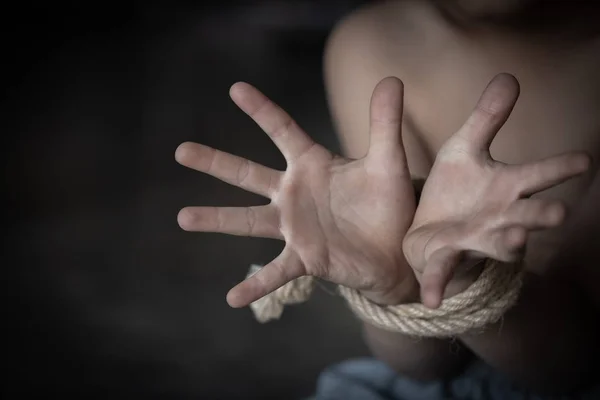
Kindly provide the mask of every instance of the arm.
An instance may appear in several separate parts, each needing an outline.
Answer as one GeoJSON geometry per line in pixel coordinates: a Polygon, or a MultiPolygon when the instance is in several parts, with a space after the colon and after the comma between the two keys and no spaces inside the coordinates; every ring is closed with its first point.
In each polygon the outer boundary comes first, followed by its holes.
{"type": "Polygon", "coordinates": [[[600,313],[600,292],[597,287],[600,280],[600,269],[597,265],[597,260],[600,260],[600,249],[598,242],[600,235],[600,215],[597,208],[600,203],[600,172],[597,171],[595,177],[586,193],[574,207],[575,211],[570,219],[570,223],[560,232],[564,238],[561,249],[553,259],[554,273],[557,277],[571,280],[583,289],[583,295],[595,308],[596,314],[600,313]]]}
{"type": "Polygon", "coordinates": [[[525,282],[521,296],[516,306],[507,312],[501,322],[480,334],[462,335],[460,340],[475,353],[492,366],[531,388],[552,392],[569,392],[593,381],[591,374],[598,356],[598,313],[582,298],[581,294],[574,285],[529,273],[525,282]]]}
{"type": "Polygon", "coordinates": [[[422,301],[430,307],[437,307],[446,282],[461,268],[460,257],[488,257],[506,262],[521,261],[525,243],[529,248],[525,259],[526,275],[523,290],[516,306],[509,310],[498,324],[489,327],[482,333],[461,335],[459,339],[475,353],[494,367],[533,388],[550,391],[570,391],[590,381],[591,366],[598,355],[598,311],[582,293],[576,278],[596,261],[591,252],[598,243],[592,232],[598,229],[594,210],[598,205],[597,182],[590,187],[589,159],[551,134],[537,140],[545,140],[551,154],[562,154],[535,161],[508,164],[498,161],[510,158],[512,147],[520,139],[516,137],[503,141],[507,147],[494,147],[496,160],[489,154],[490,145],[511,112],[519,93],[518,81],[509,75],[500,73],[486,88],[473,112],[462,127],[444,143],[438,154],[422,193],[420,204],[404,242],[405,254],[420,281],[422,301]],[[565,214],[559,201],[570,205],[575,214],[563,225],[565,214]]]}
{"type": "MultiPolygon", "coordinates": [[[[354,158],[362,157],[367,151],[369,143],[369,101],[374,86],[387,75],[394,75],[394,71],[383,70],[377,62],[380,56],[377,52],[378,43],[373,34],[377,28],[370,24],[371,19],[366,10],[355,13],[338,25],[329,39],[325,54],[325,82],[331,112],[343,149],[347,156],[354,158]]],[[[366,341],[374,355],[402,374],[413,378],[428,380],[438,379],[459,372],[469,358],[468,352],[457,342],[434,339],[417,339],[379,329],[365,323],[364,329],[366,341]]],[[[402,129],[402,135],[411,176],[426,177],[431,167],[431,161],[416,138],[409,130],[406,113],[402,129]]]]}
{"type": "MultiPolygon", "coordinates": [[[[332,153],[312,140],[284,110],[251,85],[241,82],[234,84],[229,92],[232,100],[262,128],[280,150],[288,165],[284,172],[196,143],[184,143],[177,148],[175,158],[181,164],[270,199],[267,205],[244,207],[185,207],[178,215],[178,222],[183,229],[194,232],[211,232],[285,240],[285,246],[278,256],[229,291],[227,301],[233,307],[245,307],[301,277],[303,290],[293,300],[302,301],[309,295],[315,277],[361,292],[373,301],[382,304],[398,304],[413,297],[416,285],[415,276],[403,253],[401,243],[412,222],[416,207],[415,195],[401,134],[403,84],[396,77],[381,79],[373,91],[369,106],[369,147],[365,158],[348,159],[332,153]]],[[[428,343],[411,340],[400,348],[408,353],[399,361],[425,361],[417,366],[410,365],[413,376],[430,377],[424,372],[441,370],[438,358],[430,370],[432,354],[437,350],[428,343]],[[431,351],[412,352],[422,344],[431,351]]]]}
{"type": "MultiPolygon", "coordinates": [[[[530,267],[534,270],[547,270],[546,274],[528,273],[519,303],[506,314],[502,322],[479,335],[465,335],[460,338],[463,343],[491,365],[532,386],[548,389],[569,390],[593,381],[591,375],[600,353],[599,340],[600,336],[598,302],[594,305],[592,294],[597,298],[598,264],[600,257],[598,249],[598,230],[600,226],[595,209],[600,202],[599,189],[589,191],[586,196],[580,191],[568,191],[569,185],[564,185],[555,190],[552,197],[561,199],[566,202],[573,198],[582,199],[576,203],[570,223],[555,231],[539,234],[531,246],[532,254],[542,251],[550,252],[557,244],[554,235],[570,239],[558,244],[560,250],[547,262],[535,257],[530,258],[530,267]],[[587,286],[590,296],[586,296],[580,288],[587,286]]],[[[598,188],[600,184],[600,176],[596,176],[594,185],[598,188]]]]}

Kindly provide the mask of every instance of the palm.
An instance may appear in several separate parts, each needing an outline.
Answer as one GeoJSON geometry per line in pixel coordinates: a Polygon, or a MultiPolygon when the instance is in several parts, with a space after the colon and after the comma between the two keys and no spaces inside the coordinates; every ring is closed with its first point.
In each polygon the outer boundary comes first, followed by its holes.
{"type": "Polygon", "coordinates": [[[487,257],[506,262],[514,262],[521,258],[529,231],[550,228],[561,224],[565,214],[561,202],[528,197],[536,193],[556,185],[585,171],[589,163],[587,156],[579,153],[569,153],[521,165],[507,165],[492,159],[489,148],[494,138],[510,114],[518,96],[519,89],[517,81],[509,75],[501,74],[488,85],[474,111],[463,127],[446,142],[437,154],[435,162],[422,192],[420,204],[409,232],[405,237],[403,245],[407,259],[416,271],[420,281],[423,301],[432,306],[439,306],[444,288],[465,254],[478,258],[487,257]]]}
{"type": "Polygon", "coordinates": [[[414,195],[400,137],[402,88],[397,80],[387,79],[374,92],[372,104],[371,144],[368,156],[359,160],[348,160],[334,155],[311,140],[285,112],[248,84],[236,84],[231,91],[232,99],[263,128],[283,153],[288,165],[284,173],[199,144],[184,143],[175,154],[181,164],[212,175],[225,181],[270,198],[272,202],[265,206],[242,208],[189,207],[181,211],[179,218],[180,225],[187,230],[220,232],[232,234],[275,238],[285,240],[286,245],[281,254],[258,273],[240,284],[229,293],[228,300],[232,306],[245,306],[290,281],[304,275],[313,275],[353,288],[384,294],[393,290],[411,272],[404,267],[401,242],[414,214],[414,195]]]}

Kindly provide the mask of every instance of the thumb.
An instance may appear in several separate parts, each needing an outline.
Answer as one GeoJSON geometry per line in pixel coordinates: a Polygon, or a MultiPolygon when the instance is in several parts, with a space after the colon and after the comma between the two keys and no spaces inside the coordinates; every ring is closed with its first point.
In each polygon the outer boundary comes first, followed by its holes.
{"type": "Polygon", "coordinates": [[[463,257],[463,252],[449,247],[442,247],[434,252],[429,259],[421,277],[421,298],[422,302],[426,307],[433,308],[438,308],[442,303],[444,292],[455,271],[463,257]]]}
{"type": "Polygon", "coordinates": [[[245,280],[230,290],[227,295],[227,301],[231,307],[237,308],[244,307],[274,291],[289,282],[304,275],[304,267],[298,256],[292,251],[286,247],[278,257],[262,268],[256,273],[245,280]]]}
{"type": "Polygon", "coordinates": [[[466,143],[470,153],[484,155],[489,158],[489,148],[496,135],[507,120],[512,112],[518,98],[520,89],[519,84],[515,77],[509,74],[503,73],[495,76],[490,82],[483,92],[471,114],[463,125],[448,142],[453,142],[458,137],[462,143],[466,143]]]}
{"type": "Polygon", "coordinates": [[[407,162],[402,139],[403,96],[404,88],[402,81],[394,77],[387,77],[378,83],[374,90],[371,100],[370,111],[370,143],[367,158],[376,161],[387,160],[392,159],[396,162],[400,163],[401,168],[408,170],[407,162]]]}

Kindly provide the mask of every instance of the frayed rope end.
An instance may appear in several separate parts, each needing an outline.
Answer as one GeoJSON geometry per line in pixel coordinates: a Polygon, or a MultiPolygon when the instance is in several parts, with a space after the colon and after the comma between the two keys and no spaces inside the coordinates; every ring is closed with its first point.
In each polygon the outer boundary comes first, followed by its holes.
{"type": "MultiPolygon", "coordinates": [[[[257,321],[261,323],[265,323],[280,318],[286,305],[302,303],[308,300],[312,293],[315,283],[314,277],[309,276],[303,276],[287,283],[273,292],[261,298],[250,304],[250,307],[257,321]]],[[[254,264],[252,264],[247,275],[247,279],[261,270],[262,266],[254,264]]]]}

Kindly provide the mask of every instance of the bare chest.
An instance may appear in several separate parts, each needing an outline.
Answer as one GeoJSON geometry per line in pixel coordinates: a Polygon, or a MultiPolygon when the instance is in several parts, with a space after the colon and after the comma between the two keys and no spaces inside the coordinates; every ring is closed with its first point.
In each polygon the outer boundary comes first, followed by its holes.
{"type": "MultiPolygon", "coordinates": [[[[513,74],[520,82],[521,94],[510,118],[497,135],[490,150],[494,159],[511,164],[525,163],[570,151],[583,150],[591,154],[596,160],[600,159],[600,41],[575,48],[553,47],[552,43],[528,53],[523,46],[509,44],[505,41],[492,41],[464,40],[439,27],[427,25],[427,29],[414,29],[411,33],[416,35],[415,41],[405,40],[386,73],[402,77],[405,84],[405,119],[410,127],[410,134],[414,135],[432,161],[446,140],[463,125],[488,83],[498,73],[505,72],[513,74]]],[[[532,265],[547,266],[546,261],[553,257],[552,248],[558,248],[565,238],[565,230],[532,235],[529,256],[532,265]]],[[[575,179],[545,192],[540,195],[563,200],[572,209],[578,209],[582,198],[587,191],[594,172],[585,177],[575,179]]]]}
{"type": "Polygon", "coordinates": [[[426,79],[419,78],[414,86],[407,86],[406,101],[407,114],[412,121],[414,130],[426,147],[431,156],[435,155],[441,146],[466,120],[489,81],[498,73],[507,72],[516,76],[521,85],[521,94],[510,118],[498,134],[491,148],[492,155],[507,163],[519,163],[549,156],[561,152],[573,150],[584,150],[600,156],[600,57],[590,57],[582,62],[590,63],[570,65],[559,60],[544,60],[513,58],[491,52],[487,54],[471,54],[464,50],[465,55],[455,54],[442,57],[429,72],[426,79]]]}
{"type": "Polygon", "coordinates": [[[465,34],[450,25],[422,3],[408,3],[396,11],[391,5],[386,13],[385,34],[382,38],[382,55],[387,73],[401,77],[405,84],[405,116],[432,159],[441,146],[466,120],[489,81],[497,74],[503,72],[512,74],[520,81],[521,95],[512,114],[492,145],[491,152],[505,162],[518,163],[570,150],[585,150],[600,156],[600,38],[586,40],[557,42],[550,39],[535,39],[502,33],[465,34]],[[402,14],[402,23],[397,22],[402,14]]]}

